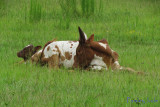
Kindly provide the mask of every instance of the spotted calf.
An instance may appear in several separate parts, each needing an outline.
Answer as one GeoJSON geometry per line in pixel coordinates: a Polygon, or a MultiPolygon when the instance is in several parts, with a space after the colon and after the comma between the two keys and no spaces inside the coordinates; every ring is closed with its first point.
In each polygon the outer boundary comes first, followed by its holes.
{"type": "Polygon", "coordinates": [[[37,54],[37,52],[40,48],[41,50],[41,46],[36,46],[35,48],[32,44],[30,45],[29,45],[22,49],[21,51],[17,52],[17,56],[24,59],[24,61],[26,61],[32,57],[30,56],[37,54]]]}

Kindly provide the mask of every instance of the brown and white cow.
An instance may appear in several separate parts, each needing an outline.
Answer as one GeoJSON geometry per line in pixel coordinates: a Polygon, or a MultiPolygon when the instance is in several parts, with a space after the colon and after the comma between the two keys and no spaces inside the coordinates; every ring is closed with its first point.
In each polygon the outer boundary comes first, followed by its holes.
{"type": "MultiPolygon", "coordinates": [[[[58,67],[63,66],[67,68],[72,68],[76,67],[72,65],[76,64],[76,58],[75,60],[76,56],[76,51],[80,41],[55,41],[47,43],[47,46],[46,44],[42,51],[41,59],[41,63],[48,63],[46,64],[50,67],[48,68],[60,68],[58,67]]],[[[79,26],[79,32],[82,33],[83,33],[83,36],[86,40],[87,38],[87,37],[85,33],[83,32],[82,31],[79,26]]],[[[109,53],[108,53],[109,55],[111,54],[109,53]]],[[[90,54],[89,52],[88,54],[90,54]]],[[[33,60],[33,57],[32,58],[33,60]]]]}
{"type": "MultiPolygon", "coordinates": [[[[47,64],[49,67],[50,68],[58,68],[61,66],[63,66],[67,68],[78,68],[87,69],[89,68],[98,70],[105,69],[105,70],[109,69],[110,66],[112,70],[119,69],[124,69],[124,67],[122,67],[119,65],[118,58],[118,54],[110,48],[107,41],[103,39],[103,40],[98,41],[94,41],[94,35],[90,35],[92,36],[88,39],[85,33],[79,27],[79,31],[80,37],[79,41],[55,41],[55,40],[47,42],[43,49],[39,50],[41,48],[40,46],[34,47],[32,46],[34,45],[30,45],[26,47],[21,51],[17,53],[18,58],[19,57],[22,57],[25,61],[30,58],[31,58],[32,62],[41,63],[43,66],[43,64],[47,64]]],[[[135,71],[133,70],[131,69],[131,71],[135,71]]]]}

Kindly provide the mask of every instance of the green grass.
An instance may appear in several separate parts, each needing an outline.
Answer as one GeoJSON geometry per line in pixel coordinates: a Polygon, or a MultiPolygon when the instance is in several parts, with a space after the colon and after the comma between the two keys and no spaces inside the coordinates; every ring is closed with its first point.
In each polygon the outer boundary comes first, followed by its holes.
{"type": "Polygon", "coordinates": [[[61,6],[57,0],[48,0],[46,1],[38,0],[41,5],[41,18],[33,20],[39,20],[33,23],[29,21],[30,15],[30,0],[22,0],[4,1],[0,1],[0,26],[0,82],[0,106],[81,106],[105,106],[109,107],[122,106],[133,106],[131,107],[139,106],[158,107],[160,104],[160,73],[159,75],[160,67],[160,19],[160,6],[159,8],[160,1],[156,0],[98,0],[94,0],[95,7],[94,8],[94,13],[88,17],[84,16],[80,1],[76,1],[76,14],[70,14],[65,16],[61,6]],[[50,70],[46,67],[42,67],[29,64],[24,64],[18,65],[14,63],[21,61],[16,55],[18,51],[28,44],[39,45],[43,46],[46,42],[56,38],[59,40],[78,40],[79,36],[78,29],[79,25],[86,33],[89,37],[93,32],[95,35],[95,40],[99,40],[103,38],[107,39],[111,48],[119,53],[119,61],[122,66],[130,67],[136,70],[144,71],[147,75],[139,75],[122,72],[110,72],[112,71],[96,72],[92,71],[90,72],[74,70],[76,72],[68,72],[68,69],[62,68],[58,70],[50,70]],[[141,99],[147,101],[147,98],[151,100],[155,98],[159,102],[132,103],[131,100],[136,99],[141,99]],[[131,98],[127,104],[127,97],[131,98]]]}

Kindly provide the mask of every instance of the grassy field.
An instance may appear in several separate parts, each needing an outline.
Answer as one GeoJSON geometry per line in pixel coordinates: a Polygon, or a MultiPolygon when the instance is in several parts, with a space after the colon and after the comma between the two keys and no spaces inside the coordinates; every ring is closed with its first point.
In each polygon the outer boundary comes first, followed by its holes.
{"type": "Polygon", "coordinates": [[[78,107],[87,106],[125,107],[131,107],[139,106],[152,107],[158,107],[160,104],[160,46],[160,0],[96,0],[88,2],[85,0],[65,0],[69,2],[64,2],[64,0],[38,0],[37,2],[34,0],[1,0],[0,3],[0,79],[0,106],[69,106],[74,106],[78,107]],[[17,58],[16,53],[28,44],[39,45],[43,46],[46,42],[55,38],[58,40],[78,40],[79,36],[78,29],[79,25],[86,33],[89,36],[94,33],[95,35],[95,40],[99,40],[103,38],[107,39],[111,48],[120,54],[119,61],[122,66],[130,67],[140,71],[144,71],[147,75],[139,75],[123,72],[110,72],[112,71],[96,72],[93,71],[89,72],[83,71],[67,72],[69,69],[62,68],[56,71],[54,70],[50,70],[46,67],[34,66],[28,63],[19,65],[15,64],[23,59],[17,58]],[[133,100],[141,100],[141,102],[137,102],[133,100]]]}

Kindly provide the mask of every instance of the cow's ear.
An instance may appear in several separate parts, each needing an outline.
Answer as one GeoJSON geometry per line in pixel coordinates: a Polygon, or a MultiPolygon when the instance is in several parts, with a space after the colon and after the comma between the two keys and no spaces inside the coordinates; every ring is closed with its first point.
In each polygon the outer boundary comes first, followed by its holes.
{"type": "Polygon", "coordinates": [[[34,46],[34,52],[36,52],[43,47],[39,46],[36,46],[35,48],[34,46]]]}
{"type": "Polygon", "coordinates": [[[87,41],[90,42],[94,41],[94,34],[92,34],[87,41]]]}
{"type": "Polygon", "coordinates": [[[79,42],[80,44],[84,44],[86,41],[86,36],[80,27],[78,27],[79,31],[79,37],[80,35],[79,42]]]}

